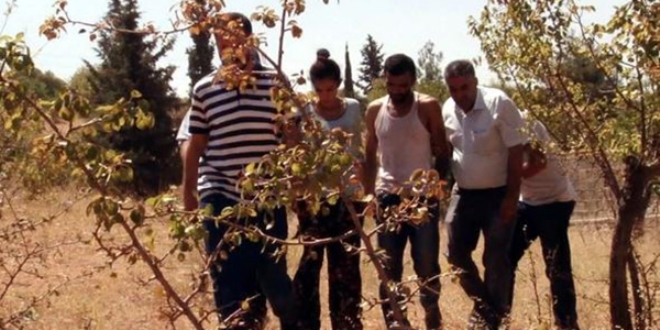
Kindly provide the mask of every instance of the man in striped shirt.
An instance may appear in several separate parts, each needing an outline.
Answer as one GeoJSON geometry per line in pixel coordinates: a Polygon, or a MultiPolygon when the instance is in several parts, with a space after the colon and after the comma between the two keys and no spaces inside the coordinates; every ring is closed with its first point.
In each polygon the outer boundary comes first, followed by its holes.
{"type": "MultiPolygon", "coordinates": [[[[229,87],[224,81],[214,82],[215,72],[203,78],[194,86],[189,117],[189,139],[184,153],[183,196],[185,209],[190,211],[211,205],[216,216],[225,208],[246,202],[235,184],[247,164],[256,162],[278,146],[275,118],[277,112],[271,100],[270,89],[275,85],[276,71],[261,66],[256,53],[250,52],[251,58],[241,69],[249,71],[256,80],[256,84],[244,90],[229,87]]],[[[278,245],[270,244],[262,251],[263,244],[244,239],[236,247],[222,240],[229,228],[208,218],[203,224],[208,233],[207,252],[216,261],[210,270],[214,285],[214,298],[221,320],[232,316],[227,329],[258,329],[264,326],[267,298],[275,315],[280,318],[281,329],[296,329],[297,316],[291,282],[286,270],[286,258],[275,259],[271,256],[278,250],[278,245]],[[248,300],[250,308],[245,312],[240,310],[248,300]]],[[[260,211],[255,218],[235,220],[259,226],[269,235],[279,238],[287,238],[287,217],[285,208],[279,208],[270,212],[260,211]],[[265,220],[272,221],[272,226],[265,226],[265,220]]],[[[240,25],[247,36],[252,34],[251,22],[243,14],[229,13],[229,18],[240,25]]],[[[218,54],[227,47],[236,47],[235,38],[217,33],[218,54]]]]}

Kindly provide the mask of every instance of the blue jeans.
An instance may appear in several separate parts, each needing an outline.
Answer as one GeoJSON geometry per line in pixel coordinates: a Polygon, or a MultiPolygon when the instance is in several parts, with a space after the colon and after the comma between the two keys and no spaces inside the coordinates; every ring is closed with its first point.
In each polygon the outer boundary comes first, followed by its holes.
{"type": "MultiPolygon", "coordinates": [[[[261,241],[253,242],[242,236],[239,246],[234,246],[222,239],[229,228],[225,225],[218,225],[211,219],[205,219],[202,226],[208,231],[207,253],[214,258],[214,263],[211,267],[210,274],[213,282],[215,303],[221,320],[225,320],[231,315],[240,310],[242,302],[250,300],[249,309],[232,321],[228,328],[236,330],[243,329],[247,330],[258,328],[265,320],[267,299],[270,303],[274,313],[280,319],[281,329],[295,329],[297,314],[291,280],[287,273],[286,258],[283,256],[277,260],[270,255],[277,250],[278,245],[274,244],[263,245],[261,241]]],[[[261,212],[254,218],[233,220],[258,226],[269,235],[282,239],[287,237],[287,224],[286,209],[280,208],[270,213],[261,212]],[[273,222],[273,226],[267,230],[265,223],[267,219],[273,222]]],[[[233,206],[236,202],[218,194],[214,194],[201,200],[200,207],[213,206],[213,214],[218,216],[224,208],[233,206]]]]}
{"type": "Polygon", "coordinates": [[[502,318],[509,314],[510,310],[512,278],[512,266],[509,255],[509,250],[515,226],[515,221],[506,224],[501,221],[499,215],[502,202],[506,193],[506,187],[488,189],[470,190],[461,189],[451,198],[458,198],[454,212],[448,225],[448,261],[457,271],[460,284],[466,293],[475,302],[470,319],[470,327],[475,327],[479,323],[484,323],[488,329],[496,329],[499,325],[502,318]],[[482,261],[485,269],[483,281],[477,267],[472,258],[472,253],[475,249],[481,232],[483,232],[485,243],[482,261]]]}
{"type": "MultiPolygon", "coordinates": [[[[384,265],[389,279],[396,283],[401,282],[403,270],[403,255],[407,242],[411,242],[411,254],[414,270],[420,281],[427,284],[420,290],[420,301],[425,311],[425,321],[427,329],[439,329],[441,325],[441,315],[438,304],[440,289],[439,245],[440,241],[439,232],[439,209],[437,201],[429,201],[429,221],[418,225],[405,223],[396,231],[382,231],[378,233],[378,245],[386,254],[384,265]]],[[[382,194],[378,196],[379,214],[388,207],[399,205],[401,201],[400,196],[392,194],[382,194]]],[[[382,309],[387,325],[391,326],[394,321],[389,303],[382,303],[382,309]]],[[[387,288],[383,282],[380,286],[380,299],[387,300],[387,288]]],[[[377,221],[382,222],[386,220],[381,218],[377,221]]]]}
{"type": "Polygon", "coordinates": [[[571,255],[568,233],[569,222],[575,205],[574,201],[567,202],[557,202],[536,206],[530,205],[523,202],[519,203],[518,218],[516,229],[511,249],[511,254],[514,270],[530,244],[538,237],[542,247],[542,251],[546,267],[546,275],[550,282],[555,323],[559,328],[575,330],[579,329],[577,322],[576,299],[574,283],[572,274],[571,255]]]}

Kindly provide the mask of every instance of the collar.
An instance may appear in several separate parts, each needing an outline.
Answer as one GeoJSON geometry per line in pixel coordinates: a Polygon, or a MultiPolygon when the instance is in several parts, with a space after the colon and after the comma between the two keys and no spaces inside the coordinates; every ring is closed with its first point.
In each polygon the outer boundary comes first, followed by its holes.
{"type": "Polygon", "coordinates": [[[454,105],[456,117],[462,118],[472,113],[481,111],[487,109],[484,98],[483,93],[483,91],[481,87],[477,87],[477,93],[476,97],[475,102],[472,109],[469,113],[465,113],[457,104],[454,105]]]}

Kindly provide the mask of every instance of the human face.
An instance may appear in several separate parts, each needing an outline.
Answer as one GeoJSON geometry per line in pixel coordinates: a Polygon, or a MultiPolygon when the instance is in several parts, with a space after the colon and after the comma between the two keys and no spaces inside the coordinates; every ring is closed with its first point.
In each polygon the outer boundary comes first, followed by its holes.
{"type": "Polygon", "coordinates": [[[456,76],[452,77],[446,78],[446,82],[448,86],[450,95],[456,104],[465,112],[471,111],[475,103],[477,95],[477,89],[478,81],[476,77],[470,76],[456,76]]]}
{"type": "Polygon", "coordinates": [[[330,108],[336,104],[337,96],[338,94],[339,82],[335,80],[330,78],[323,79],[317,80],[313,82],[313,87],[318,97],[318,101],[320,105],[326,108],[330,108]]]}
{"type": "Polygon", "coordinates": [[[386,73],[385,77],[386,81],[386,89],[392,103],[396,105],[404,103],[409,100],[412,94],[412,88],[415,83],[415,78],[411,73],[406,73],[399,75],[392,75],[386,73]]]}

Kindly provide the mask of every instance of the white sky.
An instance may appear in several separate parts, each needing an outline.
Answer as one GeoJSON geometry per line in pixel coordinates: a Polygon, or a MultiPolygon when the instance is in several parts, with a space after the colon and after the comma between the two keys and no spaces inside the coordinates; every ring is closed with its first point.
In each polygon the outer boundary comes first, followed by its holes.
{"type": "MultiPolygon", "coordinates": [[[[435,43],[435,50],[444,53],[443,65],[457,58],[475,58],[481,56],[479,41],[468,33],[467,21],[470,16],[478,16],[486,0],[449,1],[435,0],[332,0],[325,6],[321,0],[307,0],[307,11],[296,19],[304,31],[302,38],[298,39],[287,38],[285,42],[284,69],[290,73],[306,70],[314,60],[316,49],[322,47],[329,49],[334,59],[343,67],[344,63],[344,45],[349,45],[354,79],[357,79],[360,60],[360,50],[366,41],[367,34],[371,34],[377,42],[382,43],[384,54],[405,53],[416,59],[418,50],[429,40],[435,43]]],[[[80,35],[76,32],[82,27],[70,27],[68,33],[55,40],[47,41],[45,37],[37,35],[39,27],[46,18],[55,13],[54,0],[17,0],[17,6],[7,20],[3,34],[25,33],[27,44],[31,47],[37,67],[44,71],[51,71],[62,79],[68,80],[85,59],[93,63],[98,62],[94,49],[96,45],[88,40],[87,35],[80,35]]],[[[187,32],[177,35],[175,47],[161,64],[173,64],[177,67],[171,84],[181,97],[188,93],[187,61],[186,48],[192,44],[187,32]]],[[[170,29],[175,16],[173,9],[178,9],[179,0],[140,0],[141,23],[152,22],[159,29],[170,29]]],[[[108,0],[69,0],[69,12],[72,19],[87,22],[96,22],[104,16],[108,7],[108,0]]],[[[242,12],[249,16],[260,4],[279,8],[281,0],[225,0],[229,10],[242,12]]],[[[588,0],[580,3],[595,5],[598,10],[589,20],[604,21],[612,12],[614,6],[622,0],[588,0]]],[[[269,45],[268,52],[274,56],[277,44],[277,34],[275,30],[269,30],[260,24],[255,24],[255,33],[265,32],[269,45]]],[[[483,65],[477,73],[485,83],[494,77],[483,65]]]]}

